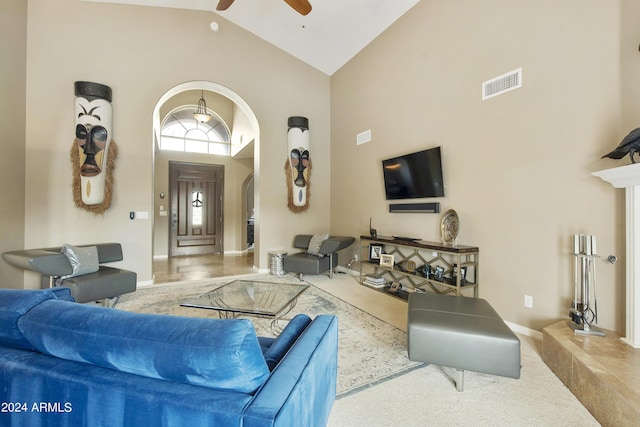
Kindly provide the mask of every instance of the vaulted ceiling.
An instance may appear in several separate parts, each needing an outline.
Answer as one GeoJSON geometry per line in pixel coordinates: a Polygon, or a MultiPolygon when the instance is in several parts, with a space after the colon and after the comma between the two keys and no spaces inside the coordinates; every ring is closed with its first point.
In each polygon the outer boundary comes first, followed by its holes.
{"type": "MultiPolygon", "coordinates": [[[[328,75],[334,73],[420,0],[310,0],[313,8],[308,15],[302,16],[294,10],[283,0],[237,0],[225,11],[216,11],[217,0],[83,0],[88,1],[198,10],[209,12],[213,21],[220,16],[278,47],[328,75]]],[[[224,31],[224,25],[220,25],[218,31],[224,31]]]]}

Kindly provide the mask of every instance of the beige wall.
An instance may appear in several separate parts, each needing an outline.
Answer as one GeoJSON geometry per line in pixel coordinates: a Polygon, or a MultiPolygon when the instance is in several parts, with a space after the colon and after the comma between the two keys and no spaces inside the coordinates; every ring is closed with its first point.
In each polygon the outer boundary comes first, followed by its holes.
{"type": "MultiPolygon", "coordinates": [[[[152,114],[157,101],[170,89],[186,81],[201,80],[215,82],[231,89],[248,103],[259,121],[260,139],[256,155],[257,226],[256,263],[260,269],[267,269],[267,251],[289,247],[296,232],[329,228],[329,77],[217,16],[206,12],[82,2],[71,0],[29,0],[28,7],[26,162],[26,205],[39,207],[26,212],[25,246],[32,247],[68,243],[77,244],[101,241],[120,241],[123,245],[125,260],[118,265],[137,271],[140,281],[151,281],[153,221],[129,220],[129,211],[152,211],[152,114]],[[113,136],[120,149],[115,171],[115,193],[112,207],[103,215],[92,215],[73,207],[70,186],[71,176],[68,153],[73,140],[73,83],[76,79],[108,84],[113,90],[114,129],[113,136]],[[311,143],[314,157],[314,190],[309,211],[303,215],[291,214],[286,207],[286,185],[283,168],[287,153],[287,118],[293,115],[309,116],[313,134],[311,143]],[[213,18],[220,23],[220,32],[210,32],[209,24],[213,18]]],[[[38,278],[27,277],[25,287],[34,287],[38,278]]]]}
{"type": "Polygon", "coordinates": [[[622,115],[622,130],[630,130],[640,126],[640,27],[638,24],[638,18],[640,15],[640,3],[636,0],[622,0],[621,13],[621,23],[622,27],[620,48],[622,69],[621,73],[622,103],[623,108],[622,115]]]}
{"type": "MultiPolygon", "coordinates": [[[[1,138],[2,153],[0,157],[0,180],[4,183],[0,192],[0,252],[24,249],[25,181],[24,177],[25,165],[25,120],[26,62],[27,4],[25,0],[3,0],[0,4],[0,28],[5,36],[0,38],[0,121],[0,126],[3,130],[1,138]]],[[[0,260],[0,287],[11,288],[23,288],[23,272],[0,260]]]]}
{"type": "MultiPolygon", "coordinates": [[[[438,241],[440,214],[391,214],[385,201],[380,160],[441,144],[443,148],[446,197],[438,199],[444,212],[451,207],[458,212],[461,224],[459,243],[480,247],[480,296],[487,299],[507,321],[537,330],[567,316],[573,291],[571,237],[575,233],[595,234],[601,255],[616,254],[621,260],[615,265],[597,262],[600,326],[621,331],[624,327],[624,218],[623,193],[589,174],[593,171],[620,164],[599,158],[614,147],[632,124],[621,125],[621,58],[638,60],[638,51],[620,49],[620,3],[594,0],[519,2],[496,0],[473,2],[458,0],[432,0],[419,3],[331,78],[332,154],[332,232],[366,235],[370,216],[379,234],[412,236],[438,241]],[[523,66],[523,88],[483,102],[481,98],[481,82],[523,66]],[[356,134],[371,128],[373,141],[356,147],[356,134]],[[534,308],[524,308],[524,294],[533,296],[534,308]]],[[[629,24],[637,18],[637,12],[627,18],[629,24]]]]}
{"type": "Polygon", "coordinates": [[[255,139],[255,134],[253,129],[249,120],[238,105],[234,103],[233,108],[233,122],[231,126],[233,130],[231,137],[232,137],[232,144],[231,148],[233,156],[244,157],[242,158],[253,157],[254,150],[253,147],[253,143],[255,139]]]}

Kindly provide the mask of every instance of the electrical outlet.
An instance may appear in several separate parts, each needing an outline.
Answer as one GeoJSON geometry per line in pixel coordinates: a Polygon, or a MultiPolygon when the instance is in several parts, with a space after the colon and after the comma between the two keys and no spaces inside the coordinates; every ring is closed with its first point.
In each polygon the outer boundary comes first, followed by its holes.
{"type": "Polygon", "coordinates": [[[358,261],[358,254],[355,254],[353,258],[354,261],[358,261]]]}
{"type": "Polygon", "coordinates": [[[525,295],[524,298],[524,306],[529,308],[533,308],[533,297],[529,295],[525,295]]]}

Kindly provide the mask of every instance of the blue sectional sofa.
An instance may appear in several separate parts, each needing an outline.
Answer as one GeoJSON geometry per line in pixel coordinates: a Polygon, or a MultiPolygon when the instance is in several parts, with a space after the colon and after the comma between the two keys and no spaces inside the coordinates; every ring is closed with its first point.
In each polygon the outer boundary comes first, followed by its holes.
{"type": "Polygon", "coordinates": [[[337,317],[329,315],[321,315],[312,320],[306,315],[295,316],[277,338],[257,337],[252,322],[246,319],[207,319],[134,313],[92,305],[74,303],[67,287],[53,290],[0,290],[0,425],[5,426],[270,426],[325,426],[336,395],[337,367],[337,317]]]}

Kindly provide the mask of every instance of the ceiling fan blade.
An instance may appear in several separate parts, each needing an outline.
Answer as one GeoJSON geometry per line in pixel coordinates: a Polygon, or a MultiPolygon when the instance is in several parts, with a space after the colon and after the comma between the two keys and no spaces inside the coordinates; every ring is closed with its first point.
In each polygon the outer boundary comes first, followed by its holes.
{"type": "Polygon", "coordinates": [[[312,7],[308,0],[285,0],[286,3],[299,13],[306,16],[312,9],[312,7]]]}
{"type": "Polygon", "coordinates": [[[220,10],[222,11],[227,9],[234,1],[235,0],[219,0],[216,10],[220,10]]]}

